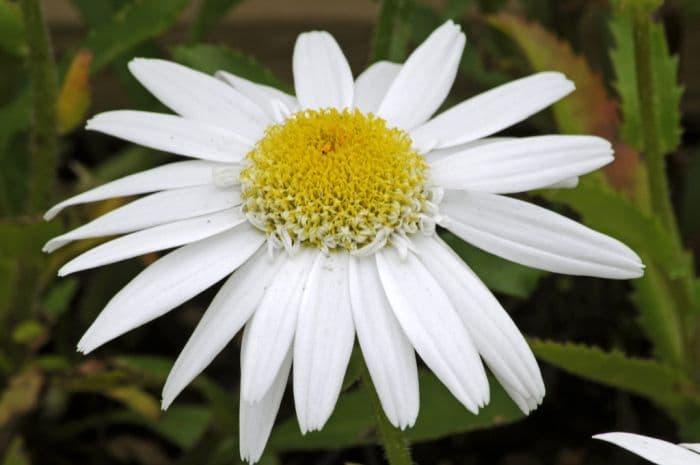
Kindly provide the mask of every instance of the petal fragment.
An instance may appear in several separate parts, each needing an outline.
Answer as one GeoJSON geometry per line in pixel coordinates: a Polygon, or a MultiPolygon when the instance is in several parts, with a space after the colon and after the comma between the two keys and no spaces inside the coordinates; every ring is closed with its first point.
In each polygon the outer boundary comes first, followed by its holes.
{"type": "Polygon", "coordinates": [[[129,70],[150,92],[164,104],[180,115],[227,128],[251,141],[257,141],[265,128],[271,121],[260,107],[235,89],[212,76],[166,60],[137,58],[129,62],[129,70]]]}
{"type": "Polygon", "coordinates": [[[270,388],[277,372],[290,348],[294,337],[304,284],[315,255],[310,251],[303,249],[294,256],[286,258],[271,282],[253,316],[247,325],[242,357],[241,397],[248,402],[259,402],[270,388]]]}
{"type": "Polygon", "coordinates": [[[392,126],[406,130],[410,130],[426,121],[441,105],[452,87],[466,40],[458,25],[448,20],[430,35],[408,58],[391,84],[377,111],[377,115],[383,118],[392,126]]]}
{"type": "Polygon", "coordinates": [[[661,440],[654,438],[631,433],[617,432],[612,432],[593,436],[593,438],[605,441],[611,443],[628,450],[658,465],[700,465],[700,456],[680,446],[661,440]]]}
{"type": "Polygon", "coordinates": [[[162,406],[165,410],[185,387],[211,363],[248,320],[261,300],[265,290],[281,265],[282,258],[279,254],[274,260],[268,256],[264,248],[260,248],[257,253],[231,275],[221,288],[207,309],[173,366],[166,381],[162,395],[162,406]]]}
{"type": "Polygon", "coordinates": [[[338,399],[354,342],[354,327],[350,301],[348,277],[348,254],[338,253],[325,254],[318,252],[305,286],[300,307],[294,344],[294,358],[293,381],[296,412],[302,434],[322,428],[330,416],[338,399]]]}
{"type": "Polygon", "coordinates": [[[297,99],[293,96],[273,87],[257,83],[240,77],[225,71],[217,71],[215,76],[231,85],[257,104],[265,111],[270,118],[275,119],[276,112],[272,102],[276,100],[280,101],[288,108],[293,111],[297,110],[299,106],[297,99]]]}
{"type": "Polygon", "coordinates": [[[127,110],[104,112],[95,116],[87,122],[86,129],[98,131],[150,148],[188,157],[214,161],[233,163],[240,162],[244,155],[252,149],[252,142],[224,127],[175,115],[127,110]]]}
{"type": "Polygon", "coordinates": [[[496,193],[514,193],[547,187],[568,179],[585,174],[609,163],[613,160],[613,151],[609,142],[602,138],[591,136],[569,136],[551,135],[493,142],[454,153],[431,162],[431,176],[434,183],[444,188],[496,193]]]}
{"type": "Polygon", "coordinates": [[[232,228],[244,222],[245,218],[238,208],[223,211],[184,220],[177,221],[142,230],[118,238],[95,247],[73,259],[62,267],[58,273],[60,277],[76,272],[150,253],[189,244],[232,228]]]}
{"type": "Polygon", "coordinates": [[[227,166],[223,164],[201,161],[189,160],[164,165],[137,173],[109,182],[65,200],[57,204],[47,211],[43,218],[48,221],[52,219],[66,207],[113,198],[140,194],[164,190],[203,185],[212,183],[213,170],[217,167],[227,166]]]}
{"type": "Polygon", "coordinates": [[[540,111],[572,92],[576,86],[562,74],[557,72],[543,72],[513,81],[471,98],[447,110],[411,132],[411,137],[417,146],[431,144],[436,148],[445,148],[472,141],[496,133],[513,125],[540,111]]]}
{"type": "Polygon", "coordinates": [[[162,191],[136,200],[109,212],[94,220],[84,225],[48,241],[42,250],[46,252],[51,252],[75,240],[126,233],[170,222],[224,210],[239,205],[241,201],[239,192],[226,189],[221,189],[211,185],[192,187],[162,191]]]}
{"type": "Polygon", "coordinates": [[[639,277],[643,274],[643,266],[637,254],[624,244],[617,240],[593,230],[554,212],[527,202],[494,194],[447,190],[440,208],[443,216],[439,223],[466,241],[495,255],[528,266],[558,273],[601,277],[613,279],[629,279],[639,277]]]}
{"type": "Polygon", "coordinates": [[[393,312],[382,287],[375,261],[370,257],[350,257],[349,272],[349,279],[353,318],[363,356],[385,414],[393,425],[402,429],[413,426],[419,412],[419,396],[418,375],[413,347],[403,331],[393,312]]]}
{"type": "Polygon", "coordinates": [[[389,88],[401,69],[401,65],[386,61],[380,61],[371,65],[356,78],[354,86],[354,106],[364,113],[373,113],[377,111],[389,88]]]}
{"type": "Polygon", "coordinates": [[[264,241],[264,235],[248,224],[243,224],[233,229],[183,247],[161,258],[146,268],[112,298],[78,343],[78,351],[88,353],[112,339],[160,316],[211,286],[244,263],[260,246],[264,241]]]}
{"type": "Polygon", "coordinates": [[[533,354],[522,335],[498,301],[467,265],[438,237],[419,237],[414,240],[421,260],[445,290],[471,336],[478,351],[491,370],[527,414],[541,402],[545,392],[545,388],[540,371],[533,354]]]}
{"type": "Polygon", "coordinates": [[[396,317],[405,333],[422,359],[451,392],[466,408],[475,413],[489,401],[489,387],[483,366],[470,336],[445,293],[436,280],[414,254],[409,253],[404,260],[395,250],[386,248],[375,255],[381,282],[396,317]]]}
{"type": "Polygon", "coordinates": [[[295,44],[293,60],[293,68],[295,89],[296,95],[302,108],[315,110],[325,108],[335,108],[340,110],[351,107],[353,99],[353,77],[348,62],[335,39],[328,33],[324,31],[314,31],[300,34],[295,44]]]}

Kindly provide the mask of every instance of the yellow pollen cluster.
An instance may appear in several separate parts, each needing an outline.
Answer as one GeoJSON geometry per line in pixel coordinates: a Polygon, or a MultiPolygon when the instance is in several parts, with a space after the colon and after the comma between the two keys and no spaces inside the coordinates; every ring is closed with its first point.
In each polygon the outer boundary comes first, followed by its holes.
{"type": "Polygon", "coordinates": [[[352,252],[361,251],[391,241],[392,236],[415,232],[419,229],[429,194],[425,187],[428,166],[422,156],[412,150],[410,137],[400,129],[388,128],[384,120],[373,115],[349,110],[324,109],[298,112],[282,123],[268,128],[265,135],[246,156],[246,162],[240,176],[244,212],[254,225],[267,233],[273,244],[293,249],[306,245],[326,251],[339,248],[352,252]]]}

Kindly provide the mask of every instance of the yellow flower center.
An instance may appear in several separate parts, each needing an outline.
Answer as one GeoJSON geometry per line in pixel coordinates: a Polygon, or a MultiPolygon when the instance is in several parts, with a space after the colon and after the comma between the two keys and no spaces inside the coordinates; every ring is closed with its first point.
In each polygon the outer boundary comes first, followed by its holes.
{"type": "Polygon", "coordinates": [[[317,247],[326,252],[338,248],[353,252],[375,249],[397,237],[422,229],[424,213],[430,194],[425,185],[428,167],[423,157],[411,149],[411,140],[407,133],[395,128],[388,128],[384,120],[374,115],[348,110],[324,109],[298,112],[282,123],[268,128],[265,135],[246,156],[246,162],[240,176],[244,212],[254,225],[267,233],[272,243],[293,250],[303,245],[317,247]]]}

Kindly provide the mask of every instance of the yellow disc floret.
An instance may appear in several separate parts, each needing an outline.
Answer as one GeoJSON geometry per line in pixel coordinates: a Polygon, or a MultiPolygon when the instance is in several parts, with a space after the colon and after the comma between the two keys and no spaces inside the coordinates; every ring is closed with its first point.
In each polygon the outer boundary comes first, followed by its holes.
{"type": "Polygon", "coordinates": [[[268,128],[265,135],[247,155],[240,177],[244,211],[253,224],[267,233],[273,243],[292,249],[306,245],[326,251],[338,248],[353,252],[365,250],[390,241],[392,236],[416,232],[420,227],[429,193],[426,189],[427,165],[423,157],[411,149],[411,140],[407,133],[395,128],[388,128],[384,120],[374,115],[348,110],[324,109],[298,112],[282,123],[268,128]]]}

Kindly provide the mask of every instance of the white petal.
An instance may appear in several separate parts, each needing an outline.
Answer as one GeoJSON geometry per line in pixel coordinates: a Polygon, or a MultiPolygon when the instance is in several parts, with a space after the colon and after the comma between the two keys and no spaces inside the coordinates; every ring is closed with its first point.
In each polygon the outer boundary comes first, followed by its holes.
{"type": "Polygon", "coordinates": [[[356,78],[354,86],[354,106],[364,113],[372,113],[376,112],[385,96],[387,91],[401,69],[401,65],[386,61],[380,61],[371,65],[362,73],[356,78]]]}
{"type": "Polygon", "coordinates": [[[303,249],[293,257],[287,257],[267,289],[259,305],[247,326],[247,337],[244,343],[245,352],[242,356],[241,395],[248,402],[257,402],[261,400],[270,387],[291,345],[294,336],[303,289],[314,255],[310,250],[303,249]]]}
{"type": "Polygon", "coordinates": [[[265,236],[248,224],[243,224],[233,229],[195,243],[180,248],[151,264],[113,297],[78,343],[78,350],[84,353],[88,353],[108,341],[124,333],[160,316],[206,289],[230,273],[247,260],[260,246],[265,241],[265,236]]]}
{"type": "Polygon", "coordinates": [[[136,200],[124,206],[118,208],[84,225],[48,241],[42,250],[46,252],[51,252],[75,240],[126,233],[174,221],[198,216],[231,208],[241,203],[240,192],[226,189],[221,189],[211,185],[200,186],[162,191],[136,200]]]}
{"type": "Polygon", "coordinates": [[[619,241],[541,207],[515,199],[493,194],[457,191],[446,191],[440,210],[443,215],[439,223],[466,241],[495,255],[528,266],[554,272],[576,275],[595,276],[616,279],[628,279],[643,275],[643,266],[638,256],[628,247],[619,241]]]}
{"type": "MultiPolygon", "coordinates": [[[[518,139],[514,137],[487,137],[489,138],[484,138],[451,147],[439,149],[431,149],[424,153],[424,157],[431,163],[441,159],[446,158],[470,149],[490,144],[518,139]]],[[[414,148],[420,152],[422,148],[414,146],[414,148]]]]}
{"type": "Polygon", "coordinates": [[[175,115],[127,110],[104,112],[95,116],[87,122],[86,129],[98,131],[147,147],[179,155],[207,160],[233,163],[240,162],[244,155],[250,151],[254,141],[246,139],[223,127],[196,120],[175,115]]]}
{"type": "Polygon", "coordinates": [[[554,189],[559,188],[569,189],[577,187],[579,183],[579,176],[574,176],[576,177],[567,178],[563,180],[545,187],[554,189]]]}
{"type": "Polygon", "coordinates": [[[112,198],[146,193],[164,190],[203,185],[212,183],[213,170],[218,167],[228,166],[223,164],[201,161],[183,161],[164,165],[127,176],[107,183],[60,202],[47,211],[43,218],[48,221],[52,219],[66,207],[81,204],[112,198]]]}
{"type": "Polygon", "coordinates": [[[270,118],[274,119],[276,114],[272,102],[276,100],[281,102],[292,111],[296,111],[299,106],[297,99],[290,95],[273,87],[256,83],[224,71],[218,71],[215,76],[234,87],[264,110],[270,118]]]}
{"type": "Polygon", "coordinates": [[[564,180],[587,173],[613,161],[613,151],[609,142],[602,138],[591,136],[553,136],[540,136],[496,142],[471,148],[430,162],[432,183],[447,189],[458,189],[497,193],[516,193],[546,187],[564,180]]]}
{"type": "Polygon", "coordinates": [[[385,248],[375,255],[382,284],[395,315],[405,333],[425,363],[447,387],[456,398],[471,411],[475,413],[489,401],[488,382],[482,365],[471,338],[444,291],[418,258],[410,252],[404,260],[394,249],[385,248]]]}
{"type": "Polygon", "coordinates": [[[411,136],[417,146],[431,144],[436,148],[449,147],[478,139],[493,134],[509,127],[523,120],[547,107],[575,90],[575,85],[559,72],[543,72],[502,85],[465,101],[440,114],[423,125],[411,131],[411,136]]]}
{"type": "Polygon", "coordinates": [[[328,255],[318,252],[310,271],[304,290],[298,317],[294,346],[294,358],[293,381],[296,412],[302,434],[322,428],[331,414],[338,399],[354,342],[354,328],[350,303],[348,276],[348,254],[340,253],[332,253],[328,255]]]}
{"type": "Polygon", "coordinates": [[[239,208],[235,208],[219,212],[157,226],[126,235],[100,245],[78,256],[66,264],[59,270],[58,275],[63,276],[79,271],[166,249],[178,247],[187,244],[209,237],[234,227],[246,220],[239,208]]]}
{"type": "MultiPolygon", "coordinates": [[[[270,435],[288,380],[292,357],[290,349],[268,391],[259,402],[253,403],[245,401],[242,395],[240,397],[239,428],[239,446],[241,459],[253,464],[260,459],[270,435]]],[[[244,332],[244,338],[248,337],[244,332]]]]}
{"type": "Polygon", "coordinates": [[[473,339],[477,349],[491,370],[504,385],[517,394],[516,399],[534,399],[536,406],[542,399],[545,393],[545,388],[539,368],[533,355],[524,338],[503,308],[488,289],[465,263],[442,240],[436,237],[415,237],[414,242],[421,260],[444,289],[473,339]]]}
{"type": "Polygon", "coordinates": [[[138,58],[129,62],[129,69],[138,80],[143,85],[164,104],[182,116],[214,124],[226,128],[252,141],[257,141],[271,120],[255,103],[230,86],[211,76],[175,63],[164,60],[138,58]]]}
{"type": "Polygon", "coordinates": [[[632,452],[658,465],[700,465],[700,456],[684,448],[668,442],[653,438],[636,434],[619,432],[613,432],[593,436],[593,438],[609,442],[632,452]]]}
{"type": "Polygon", "coordinates": [[[330,34],[324,31],[313,31],[300,34],[295,44],[293,60],[293,68],[295,89],[296,95],[302,108],[307,109],[337,108],[338,109],[349,108],[353,101],[353,78],[348,62],[338,44],[330,34]]]}
{"type": "Polygon", "coordinates": [[[426,121],[440,106],[448,94],[455,78],[466,38],[458,26],[450,20],[437,29],[410,55],[391,85],[377,111],[377,115],[385,119],[392,126],[410,130],[426,121]]]}
{"type": "Polygon", "coordinates": [[[683,444],[678,444],[681,446],[695,452],[700,454],[700,443],[695,444],[685,443],[681,443],[683,444]]]}
{"type": "Polygon", "coordinates": [[[363,356],[385,414],[393,425],[402,429],[413,426],[419,411],[419,394],[418,375],[413,347],[401,328],[384,293],[374,259],[370,257],[360,258],[350,256],[349,279],[353,318],[363,356]]]}
{"type": "Polygon", "coordinates": [[[282,261],[281,254],[272,260],[264,248],[260,248],[257,253],[237,270],[232,275],[221,288],[211,303],[179,356],[170,372],[162,392],[162,406],[165,410],[183,389],[210,364],[248,320],[260,302],[266,288],[275,275],[282,261]]]}

